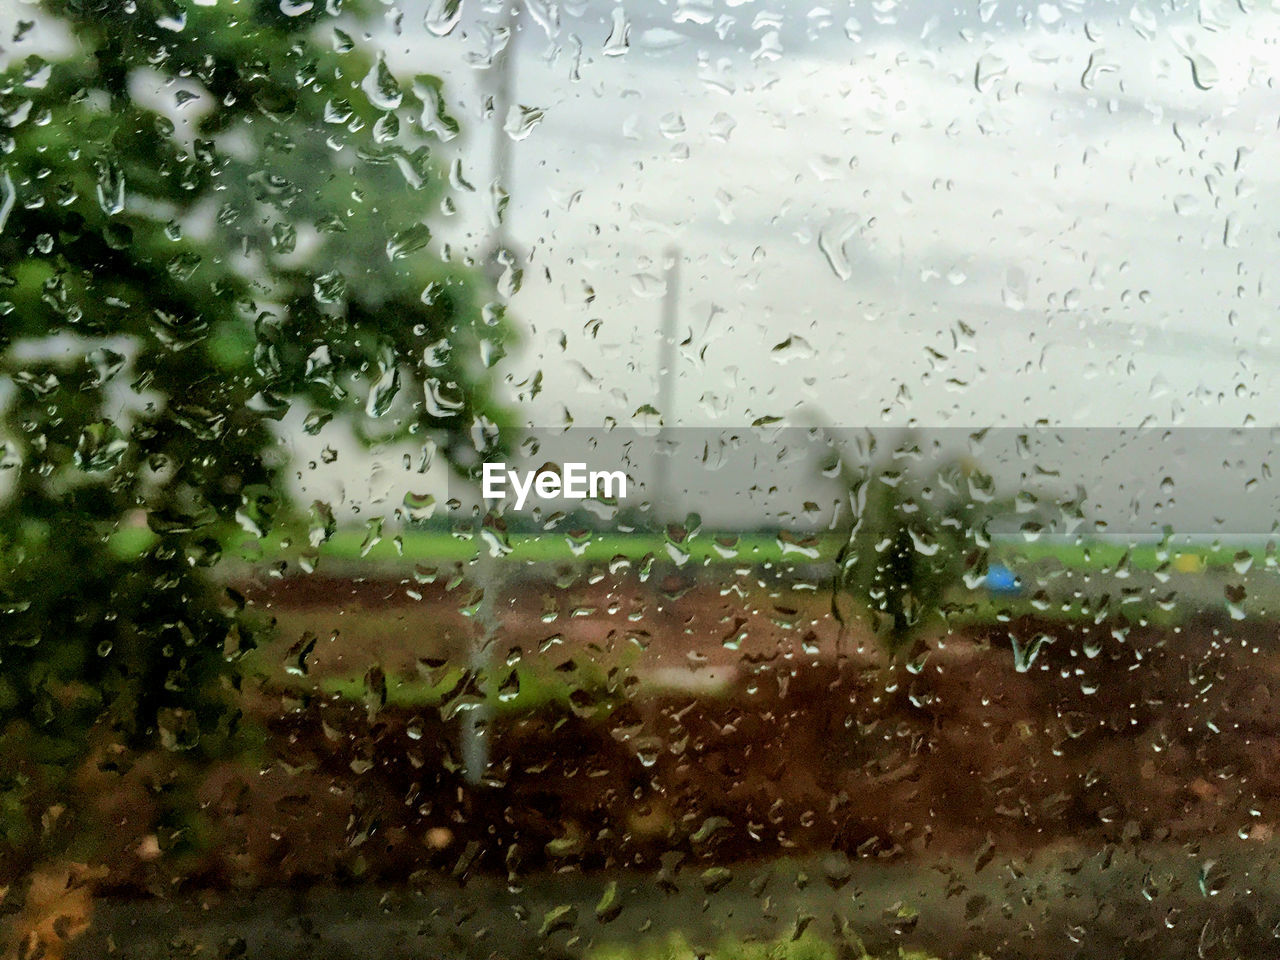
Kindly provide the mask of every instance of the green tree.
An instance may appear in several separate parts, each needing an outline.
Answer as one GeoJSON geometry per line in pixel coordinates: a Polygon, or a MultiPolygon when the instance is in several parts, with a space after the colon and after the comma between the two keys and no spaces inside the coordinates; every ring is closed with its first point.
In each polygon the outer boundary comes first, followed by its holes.
{"type": "MultiPolygon", "coordinates": [[[[451,437],[445,451],[460,459],[477,425],[503,422],[491,378],[509,331],[479,272],[431,251],[428,222],[451,210],[437,144],[457,135],[436,77],[396,78],[381,59],[355,41],[370,10],[337,0],[250,0],[218,6],[165,0],[46,0],[39,14],[68,27],[77,48],[62,59],[13,62],[0,78],[0,471],[0,850],[13,868],[40,854],[49,809],[65,799],[65,778],[104,740],[138,750],[160,746],[192,759],[219,748],[234,729],[234,659],[254,642],[241,602],[211,572],[231,531],[263,536],[292,511],[278,421],[300,404],[311,434],[344,417],[380,438],[451,437]],[[145,517],[151,542],[141,553],[112,546],[129,517],[145,517]]],[[[64,814],[57,835],[77,837],[73,810],[64,814]]]]}
{"type": "Polygon", "coordinates": [[[960,584],[966,572],[985,571],[987,551],[986,523],[999,506],[991,495],[990,482],[967,461],[952,458],[936,459],[936,451],[922,450],[917,439],[908,432],[882,454],[876,437],[868,436],[856,456],[841,457],[839,468],[851,510],[841,534],[845,541],[837,557],[834,604],[837,617],[845,617],[841,601],[849,598],[894,655],[909,648],[930,622],[941,627],[948,592],[960,584]]]}

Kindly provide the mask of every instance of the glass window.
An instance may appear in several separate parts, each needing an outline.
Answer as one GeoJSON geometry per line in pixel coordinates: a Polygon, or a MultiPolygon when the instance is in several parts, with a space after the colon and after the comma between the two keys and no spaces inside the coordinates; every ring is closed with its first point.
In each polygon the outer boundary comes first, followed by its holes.
{"type": "Polygon", "coordinates": [[[697,0],[16,0],[0,10],[0,929],[8,957],[539,957],[586,960],[1271,956],[1280,928],[1275,869],[1277,624],[1275,311],[1278,15],[1258,4],[697,0]]]}

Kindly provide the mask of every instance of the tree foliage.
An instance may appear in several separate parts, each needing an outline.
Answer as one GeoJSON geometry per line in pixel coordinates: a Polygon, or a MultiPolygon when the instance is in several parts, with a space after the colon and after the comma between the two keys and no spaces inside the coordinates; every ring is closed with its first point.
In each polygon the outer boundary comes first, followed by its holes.
{"type": "Polygon", "coordinates": [[[903,650],[931,623],[940,627],[948,593],[960,585],[966,572],[979,574],[985,568],[987,546],[986,524],[997,508],[989,482],[970,462],[922,449],[915,437],[907,433],[882,453],[877,438],[869,435],[857,454],[842,458],[840,468],[850,507],[849,518],[841,534],[847,539],[837,558],[835,610],[842,617],[841,598],[851,598],[892,654],[903,650]]]}
{"type": "Polygon", "coordinates": [[[343,418],[380,437],[465,436],[502,418],[490,385],[509,330],[478,272],[439,255],[428,224],[451,204],[437,146],[458,134],[434,76],[400,78],[360,43],[363,11],[352,4],[244,1],[216,6],[165,0],[46,0],[39,14],[67,28],[75,47],[59,60],[30,56],[0,74],[0,490],[0,772],[5,790],[0,842],[10,851],[30,847],[55,783],[103,736],[134,746],[198,752],[215,747],[234,725],[225,694],[235,682],[227,663],[253,643],[241,600],[212,576],[230,530],[262,537],[289,507],[288,463],[278,439],[281,419],[300,407],[309,433],[343,418]],[[143,518],[154,537],[141,556],[113,549],[111,538],[133,518],[143,518]]]}

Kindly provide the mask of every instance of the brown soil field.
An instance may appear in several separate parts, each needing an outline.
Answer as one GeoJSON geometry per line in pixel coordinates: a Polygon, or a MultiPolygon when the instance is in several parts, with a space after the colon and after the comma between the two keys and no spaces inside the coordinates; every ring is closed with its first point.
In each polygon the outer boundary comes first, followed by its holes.
{"type": "Polygon", "coordinates": [[[623,579],[520,585],[499,598],[500,624],[489,659],[503,665],[519,647],[520,663],[584,681],[569,700],[501,712],[490,722],[491,763],[483,783],[470,786],[461,772],[460,723],[444,704],[423,709],[324,693],[325,678],[360,676],[377,664],[390,685],[462,658],[478,627],[459,610],[468,605],[467,587],[366,580],[259,581],[239,587],[255,609],[276,622],[278,639],[256,659],[244,684],[246,717],[263,735],[254,756],[202,771],[196,851],[175,865],[152,855],[173,838],[149,836],[161,776],[143,760],[102,791],[102,815],[114,825],[111,889],[172,889],[175,869],[186,884],[240,887],[357,879],[399,884],[432,876],[621,868],[666,870],[825,852],[890,861],[933,853],[971,857],[979,870],[995,855],[1073,845],[1177,843],[1215,835],[1265,841],[1280,816],[1280,722],[1273,699],[1280,677],[1273,624],[1202,618],[1177,629],[1025,619],[965,633],[931,635],[912,661],[890,660],[869,633],[837,624],[820,592],[760,584],[746,575],[738,588],[684,583],[673,589],[623,579]],[[285,672],[307,630],[318,638],[304,678],[285,672]],[[1014,657],[1014,643],[1039,655],[1014,657]]]}

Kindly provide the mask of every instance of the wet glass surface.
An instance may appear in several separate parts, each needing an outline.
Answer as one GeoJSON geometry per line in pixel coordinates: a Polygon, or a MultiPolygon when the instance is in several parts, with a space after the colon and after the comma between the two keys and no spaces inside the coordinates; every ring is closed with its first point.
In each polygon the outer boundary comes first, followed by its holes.
{"type": "Polygon", "coordinates": [[[1278,610],[1274,304],[1277,12],[1257,4],[777,2],[754,0],[16,0],[0,10],[0,935],[4,958],[544,957],[601,960],[1271,956],[1276,948],[1278,610]]]}

